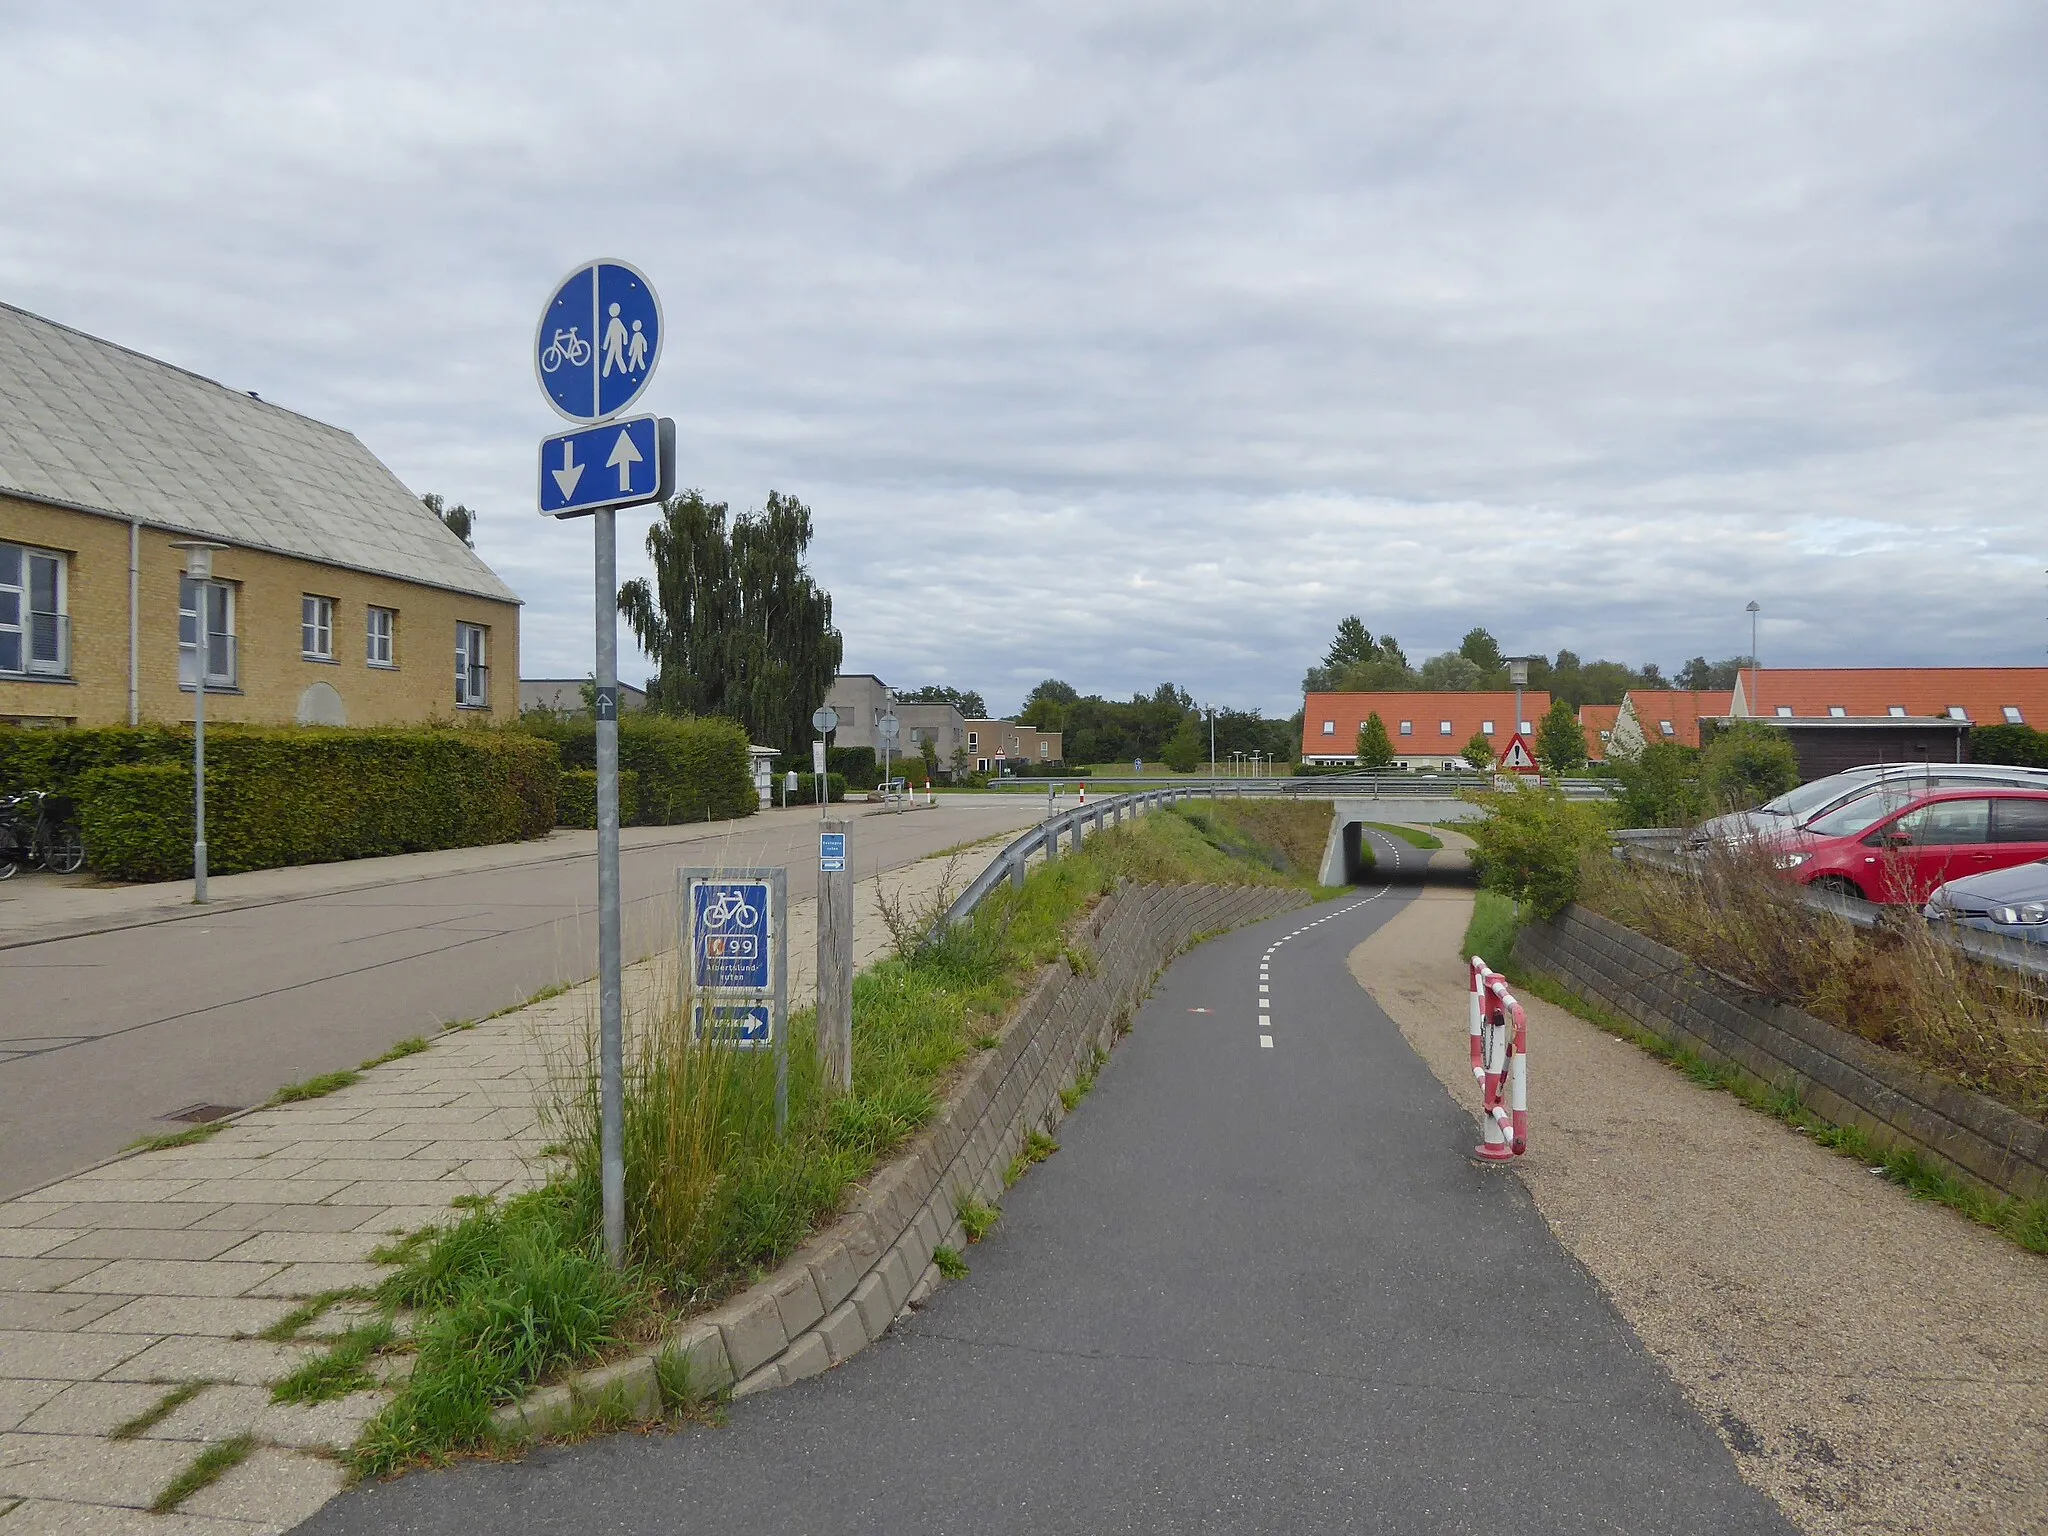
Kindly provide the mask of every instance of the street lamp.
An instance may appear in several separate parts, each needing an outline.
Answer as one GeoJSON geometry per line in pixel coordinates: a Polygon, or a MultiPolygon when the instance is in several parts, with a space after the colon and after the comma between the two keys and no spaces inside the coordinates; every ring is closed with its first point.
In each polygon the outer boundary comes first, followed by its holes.
{"type": "Polygon", "coordinates": [[[1758,655],[1758,618],[1761,606],[1752,599],[1746,606],[1746,612],[1750,615],[1752,623],[1752,646],[1751,650],[1752,666],[1750,709],[1752,715],[1760,714],[1760,702],[1757,696],[1760,685],[1760,661],[1758,655]]]}
{"type": "Polygon", "coordinates": [[[1215,735],[1215,712],[1213,706],[1208,706],[1207,710],[1209,727],[1210,763],[1210,776],[1213,780],[1217,775],[1215,735]]]}
{"type": "Polygon", "coordinates": [[[229,546],[202,540],[175,541],[172,547],[185,551],[185,576],[194,589],[194,708],[195,832],[193,848],[194,903],[207,904],[207,850],[205,828],[205,723],[204,702],[210,655],[208,596],[212,580],[213,554],[229,546]]]}

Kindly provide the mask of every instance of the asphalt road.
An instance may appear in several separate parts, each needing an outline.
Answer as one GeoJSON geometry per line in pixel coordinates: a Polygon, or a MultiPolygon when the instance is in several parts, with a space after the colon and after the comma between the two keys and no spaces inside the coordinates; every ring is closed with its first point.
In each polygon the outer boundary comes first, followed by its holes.
{"type": "Polygon", "coordinates": [[[611,1438],[352,1490],[299,1529],[315,1536],[487,1533],[829,1533],[1394,1532],[1788,1533],[1792,1527],[1738,1476],[1730,1456],[1544,1224],[1518,1179],[1468,1160],[1476,1129],[1345,970],[1346,954],[1414,891],[1397,884],[1212,940],[1171,967],[1091,1095],[1061,1129],[1062,1150],[1010,1192],[994,1233],[967,1253],[973,1269],[843,1369],[735,1404],[724,1427],[611,1438]],[[1270,1026],[1257,1009],[1260,964],[1270,951],[1270,1026]]]}
{"type": "MultiPolygon", "coordinates": [[[[595,972],[595,854],[537,857],[533,862],[212,912],[0,950],[0,1198],[32,1189],[102,1160],[142,1134],[178,1128],[161,1117],[200,1103],[240,1107],[263,1101],[282,1084],[356,1064],[400,1039],[509,1006],[556,982],[583,980],[595,972]]],[[[791,869],[792,898],[814,892],[815,823],[808,815],[777,813],[624,851],[621,878],[628,960],[651,953],[665,930],[678,865],[782,865],[791,869]]],[[[941,798],[937,807],[900,815],[855,814],[852,848],[858,877],[903,865],[942,848],[1026,825],[1043,814],[1043,801],[941,798]]]]}

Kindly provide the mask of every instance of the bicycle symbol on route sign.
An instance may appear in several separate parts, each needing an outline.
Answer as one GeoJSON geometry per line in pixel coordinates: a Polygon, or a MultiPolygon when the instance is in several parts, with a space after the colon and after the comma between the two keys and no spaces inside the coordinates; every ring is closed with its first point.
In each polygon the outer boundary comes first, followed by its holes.
{"type": "Polygon", "coordinates": [[[702,921],[705,928],[712,930],[723,928],[730,922],[743,931],[751,930],[758,925],[760,918],[759,910],[747,902],[739,889],[728,889],[714,902],[708,904],[703,908],[702,921]]]}
{"type": "Polygon", "coordinates": [[[573,367],[581,367],[589,361],[591,353],[590,344],[579,337],[578,326],[555,330],[551,342],[541,353],[540,366],[544,373],[553,374],[566,362],[573,367]]]}

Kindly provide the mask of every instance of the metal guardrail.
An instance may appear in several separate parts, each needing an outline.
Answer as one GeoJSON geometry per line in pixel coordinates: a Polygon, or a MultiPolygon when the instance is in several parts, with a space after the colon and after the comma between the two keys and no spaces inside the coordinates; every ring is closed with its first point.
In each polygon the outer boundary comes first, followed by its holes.
{"type": "Polygon", "coordinates": [[[941,929],[969,919],[983,902],[1006,880],[1015,886],[1023,883],[1027,861],[1034,852],[1044,854],[1048,860],[1057,859],[1062,838],[1076,852],[1091,824],[1096,831],[1148,810],[1191,798],[1211,798],[1206,793],[1198,795],[1183,787],[1110,796],[1093,802],[1076,804],[1014,838],[951,904],[938,925],[941,929]]]}
{"type": "MultiPolygon", "coordinates": [[[[1793,894],[1807,909],[1841,919],[1863,932],[1876,931],[1891,914],[1911,914],[1926,923],[1934,938],[1974,960],[2018,973],[2038,981],[2048,981],[2048,945],[2036,944],[1951,923],[1927,919],[1915,909],[1902,905],[1879,905],[1809,887],[1796,887],[1793,894]]],[[[1698,859],[1677,845],[1682,834],[1664,829],[1630,829],[1611,834],[1616,857],[1677,874],[1695,873],[1698,859]]]]}
{"type": "MultiPolygon", "coordinates": [[[[1269,778],[1183,778],[1161,781],[1115,779],[1041,779],[1000,781],[985,788],[1000,793],[1044,793],[1053,784],[1083,785],[1108,791],[1110,785],[1149,782],[1183,796],[1244,795],[1320,796],[1335,793],[1347,798],[1424,799],[1454,798],[1467,791],[1495,788],[1497,783],[1491,776],[1479,775],[1361,774],[1322,774],[1269,778]]],[[[1610,799],[1617,787],[1606,779],[1565,779],[1550,781],[1572,799],[1610,799]]]]}

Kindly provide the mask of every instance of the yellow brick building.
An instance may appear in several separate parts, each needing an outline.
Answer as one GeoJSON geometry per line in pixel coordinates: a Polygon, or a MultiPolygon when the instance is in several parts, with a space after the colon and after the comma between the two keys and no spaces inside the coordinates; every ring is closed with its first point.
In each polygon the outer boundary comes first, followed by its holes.
{"type": "Polygon", "coordinates": [[[13,308],[0,304],[0,725],[84,725],[191,720],[196,672],[205,661],[208,720],[366,725],[515,717],[518,709],[519,599],[351,434],[13,308]],[[206,589],[186,582],[180,539],[221,543],[206,589]]]}

